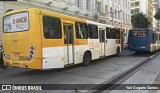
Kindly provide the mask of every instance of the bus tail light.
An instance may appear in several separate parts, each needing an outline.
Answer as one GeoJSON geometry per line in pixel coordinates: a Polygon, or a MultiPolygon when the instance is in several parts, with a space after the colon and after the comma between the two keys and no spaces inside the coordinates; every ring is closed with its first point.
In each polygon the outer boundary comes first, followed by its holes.
{"type": "Polygon", "coordinates": [[[30,51],[30,55],[29,56],[31,61],[34,57],[35,53],[35,49],[31,44],[30,51]]]}
{"type": "Polygon", "coordinates": [[[146,47],[147,48],[151,47],[150,46],[150,42],[147,42],[146,47]]]}
{"type": "Polygon", "coordinates": [[[128,47],[131,47],[131,44],[128,40],[128,47]]]}

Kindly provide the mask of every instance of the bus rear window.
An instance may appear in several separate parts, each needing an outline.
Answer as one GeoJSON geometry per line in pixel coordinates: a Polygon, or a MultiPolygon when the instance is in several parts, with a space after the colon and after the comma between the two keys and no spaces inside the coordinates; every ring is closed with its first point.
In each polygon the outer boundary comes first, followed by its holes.
{"type": "Polygon", "coordinates": [[[10,15],[4,17],[4,32],[20,32],[24,31],[29,30],[29,19],[28,12],[24,12],[22,13],[18,13],[10,15]]]}
{"type": "Polygon", "coordinates": [[[143,30],[145,31],[139,30],[141,31],[136,30],[138,31],[130,31],[130,36],[132,37],[136,37],[143,38],[147,37],[148,34],[147,31],[143,30]]]}

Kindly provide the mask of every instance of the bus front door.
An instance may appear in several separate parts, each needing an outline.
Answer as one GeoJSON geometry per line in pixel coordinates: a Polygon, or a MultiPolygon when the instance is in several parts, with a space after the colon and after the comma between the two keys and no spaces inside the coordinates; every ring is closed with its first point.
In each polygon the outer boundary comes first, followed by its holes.
{"type": "Polygon", "coordinates": [[[65,65],[70,65],[74,63],[74,37],[73,28],[73,24],[64,23],[63,25],[64,37],[64,49],[65,47],[64,51],[65,55],[64,53],[65,56],[64,59],[65,65]]]}
{"type": "Polygon", "coordinates": [[[99,29],[99,33],[100,45],[100,55],[101,57],[105,56],[105,30],[103,29],[99,29]]]}

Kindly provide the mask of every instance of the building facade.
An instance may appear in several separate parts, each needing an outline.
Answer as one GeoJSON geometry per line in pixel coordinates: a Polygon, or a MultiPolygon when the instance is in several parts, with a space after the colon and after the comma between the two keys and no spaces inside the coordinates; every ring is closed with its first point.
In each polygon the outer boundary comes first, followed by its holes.
{"type": "MultiPolygon", "coordinates": [[[[155,15],[158,9],[159,8],[160,8],[159,4],[160,6],[160,4],[159,0],[154,0],[153,5],[153,17],[155,15]]],[[[153,27],[155,30],[159,30],[158,25],[158,19],[157,21],[154,17],[153,22],[153,27]]],[[[160,22],[159,25],[160,27],[160,22]]]]}
{"type": "Polygon", "coordinates": [[[106,24],[116,26],[114,27],[124,29],[126,34],[128,34],[127,32],[131,27],[132,29],[131,22],[131,1],[129,0],[17,0],[17,2],[11,2],[3,1],[5,2],[0,2],[0,16],[1,14],[0,21],[0,29],[2,29],[2,15],[9,9],[30,8],[29,7],[41,9],[55,12],[81,18],[106,24]]]}
{"type": "MultiPolygon", "coordinates": [[[[154,17],[153,19],[153,29],[156,30],[158,29],[158,22],[154,17]]],[[[153,4],[153,16],[156,14],[157,10],[157,3],[155,1],[153,4]]]]}
{"type": "Polygon", "coordinates": [[[151,22],[151,26],[153,27],[153,0],[131,0],[131,14],[134,15],[136,13],[140,13],[141,12],[146,15],[147,19],[148,17],[149,22],[151,22]]]}

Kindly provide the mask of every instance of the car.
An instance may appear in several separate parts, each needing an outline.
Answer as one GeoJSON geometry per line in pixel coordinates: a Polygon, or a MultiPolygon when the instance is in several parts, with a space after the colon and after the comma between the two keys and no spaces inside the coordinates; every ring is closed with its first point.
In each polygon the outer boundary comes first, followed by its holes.
{"type": "Polygon", "coordinates": [[[5,66],[3,60],[2,47],[0,45],[0,69],[5,69],[9,66],[5,66]]]}

